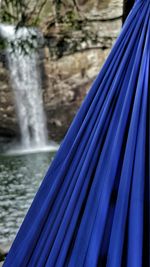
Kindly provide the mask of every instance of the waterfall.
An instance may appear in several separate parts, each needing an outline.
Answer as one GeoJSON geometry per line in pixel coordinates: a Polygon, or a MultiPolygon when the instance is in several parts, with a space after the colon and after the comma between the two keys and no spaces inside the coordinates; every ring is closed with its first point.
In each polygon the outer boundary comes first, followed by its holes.
{"type": "MultiPolygon", "coordinates": [[[[47,132],[45,116],[43,107],[42,92],[40,71],[37,64],[38,58],[38,52],[34,49],[30,49],[30,46],[24,41],[29,40],[31,34],[38,35],[34,29],[30,29],[23,27],[16,30],[14,26],[1,24],[0,27],[0,35],[6,40],[8,44],[6,48],[6,52],[10,77],[11,85],[14,92],[14,96],[17,114],[21,133],[21,143],[24,149],[33,148],[38,148],[46,146],[47,142],[47,132]],[[24,44],[25,52],[22,46],[22,42],[24,44]]],[[[35,37],[34,43],[35,46],[37,41],[35,37]]]]}

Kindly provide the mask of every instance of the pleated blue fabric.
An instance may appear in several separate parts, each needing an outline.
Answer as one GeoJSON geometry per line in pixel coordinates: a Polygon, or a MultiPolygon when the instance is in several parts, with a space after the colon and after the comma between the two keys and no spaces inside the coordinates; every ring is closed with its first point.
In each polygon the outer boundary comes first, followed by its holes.
{"type": "Polygon", "coordinates": [[[137,0],[127,19],[121,32],[111,52],[102,69],[94,82],[71,125],[36,195],[4,263],[4,267],[105,267],[149,267],[149,235],[150,231],[149,220],[150,203],[149,198],[149,111],[150,65],[150,0],[137,0]]]}

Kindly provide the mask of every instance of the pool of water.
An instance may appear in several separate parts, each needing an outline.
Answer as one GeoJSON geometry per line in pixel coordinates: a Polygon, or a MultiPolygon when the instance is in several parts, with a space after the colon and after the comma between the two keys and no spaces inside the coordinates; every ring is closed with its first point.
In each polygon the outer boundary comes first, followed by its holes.
{"type": "Polygon", "coordinates": [[[4,156],[0,155],[0,243],[3,244],[11,243],[13,240],[33,199],[48,168],[54,156],[54,153],[50,153],[39,153],[14,156],[4,156]]]}

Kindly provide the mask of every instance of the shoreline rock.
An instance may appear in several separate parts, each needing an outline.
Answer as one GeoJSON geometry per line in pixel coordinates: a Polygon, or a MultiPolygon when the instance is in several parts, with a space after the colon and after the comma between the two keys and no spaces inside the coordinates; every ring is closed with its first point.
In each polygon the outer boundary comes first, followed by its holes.
{"type": "MultiPolygon", "coordinates": [[[[11,243],[6,243],[8,244],[0,244],[0,264],[4,264],[3,263],[3,262],[8,253],[11,246],[11,243]]],[[[1,265],[0,265],[0,267],[3,266],[1,265]]]]}

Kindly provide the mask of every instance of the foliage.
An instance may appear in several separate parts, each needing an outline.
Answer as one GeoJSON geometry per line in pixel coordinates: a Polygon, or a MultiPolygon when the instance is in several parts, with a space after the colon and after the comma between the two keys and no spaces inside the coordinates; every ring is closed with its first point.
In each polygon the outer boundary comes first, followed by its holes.
{"type": "MultiPolygon", "coordinates": [[[[54,38],[58,40],[54,42],[54,46],[49,46],[50,54],[60,58],[67,50],[72,53],[78,50],[80,44],[84,43],[96,44],[98,40],[98,36],[94,29],[90,27],[91,23],[99,21],[99,17],[93,18],[87,18],[85,14],[81,11],[79,6],[77,0],[0,0],[0,22],[5,23],[16,24],[16,31],[21,27],[35,27],[42,26],[42,30],[45,34],[49,36],[49,40],[54,38]],[[78,37],[74,38],[73,34],[74,34],[78,37]]],[[[19,43],[23,51],[26,47],[26,42],[33,49],[33,44],[32,42],[35,37],[30,35],[30,40],[20,41],[19,43]]],[[[2,46],[0,40],[0,48],[2,46]]]]}
{"type": "Polygon", "coordinates": [[[30,50],[38,48],[37,47],[38,35],[32,30],[30,30],[30,26],[34,27],[38,25],[39,18],[42,11],[47,2],[47,0],[35,0],[37,1],[29,0],[1,0],[0,3],[0,22],[2,23],[15,25],[16,36],[16,40],[8,40],[3,38],[3,36],[0,36],[0,49],[3,49],[9,46],[13,52],[20,47],[22,52],[26,54],[28,53],[30,47],[30,50]],[[17,36],[17,31],[22,27],[27,27],[28,29],[28,33],[25,38],[20,37],[19,39],[17,36]]]}
{"type": "Polygon", "coordinates": [[[15,27],[37,25],[38,20],[41,13],[47,1],[48,0],[35,0],[37,1],[29,0],[1,0],[0,3],[0,22],[7,23],[15,24],[17,26],[15,27]]]}
{"type": "MultiPolygon", "coordinates": [[[[34,27],[39,25],[40,19],[41,14],[46,4],[48,4],[48,0],[0,0],[0,22],[3,23],[12,24],[16,25],[16,31],[21,27],[34,27]]],[[[63,40],[59,40],[57,47],[61,54],[68,41],[66,42],[66,38],[68,40],[68,30],[81,30],[83,25],[84,21],[81,22],[80,18],[79,9],[76,0],[70,0],[70,4],[68,6],[68,2],[64,0],[52,0],[48,5],[52,5],[53,15],[49,22],[49,26],[52,21],[54,25],[63,24],[64,26],[62,30],[64,34],[63,40]]],[[[33,45],[32,41],[36,38],[29,33],[29,38],[25,40],[21,40],[17,39],[17,48],[18,46],[22,47],[22,51],[26,54],[26,49],[28,45],[32,49],[34,45],[33,45]]],[[[6,40],[4,41],[1,37],[0,44],[0,48],[4,48],[7,44],[6,40]]],[[[10,42],[13,51],[16,48],[13,42],[10,42]]],[[[76,45],[75,42],[72,46],[72,49],[75,49],[76,45]]]]}

